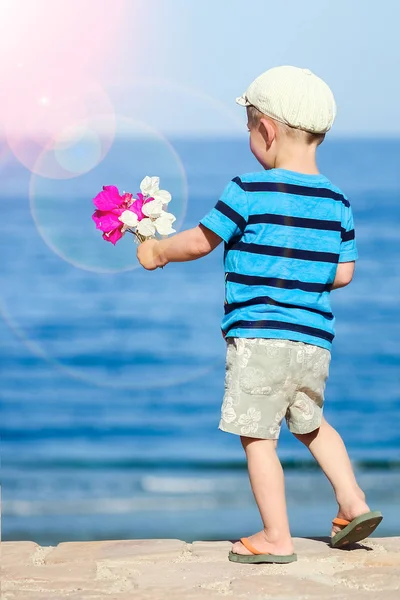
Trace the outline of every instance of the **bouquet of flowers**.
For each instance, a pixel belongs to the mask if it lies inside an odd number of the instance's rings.
[[[96,209],[92,217],[96,224],[96,228],[103,232],[103,239],[115,245],[117,241],[121,239],[126,232],[132,233],[138,244],[157,235],[166,236],[176,231],[172,228],[172,223],[176,220],[175,216],[166,210],[171,199],[171,195],[168,191],[159,189],[159,178],[146,176],[142,181],[140,185],[141,192],[137,193],[135,200],[132,193],[123,192],[121,196],[116,186],[104,186],[102,191],[93,199]]]

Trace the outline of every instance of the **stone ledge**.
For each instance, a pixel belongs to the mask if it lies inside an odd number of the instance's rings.
[[[400,587],[400,537],[370,539],[345,551],[331,549],[324,539],[294,539],[299,561],[289,565],[246,565],[228,562],[227,556],[231,543],[227,541],[215,542],[198,541],[188,544],[180,540],[132,540],[89,542],[66,542],[54,547],[41,547],[33,542],[2,542],[2,600],[48,600],[52,599],[93,600],[108,598],[115,600],[165,600],[166,595],[178,600],[212,600],[226,596],[240,599],[311,600],[398,600]]]

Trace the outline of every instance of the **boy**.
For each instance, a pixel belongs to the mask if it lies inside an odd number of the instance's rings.
[[[325,383],[328,376],[331,344],[334,336],[334,319],[330,307],[330,291],[348,285],[352,280],[357,252],[350,204],[341,191],[319,172],[316,163],[316,150],[333,123],[336,111],[334,98],[327,84],[307,69],[285,66],[272,69],[259,76],[236,102],[246,107],[251,151],[265,170],[233,178],[218,203],[197,227],[161,241],[146,241],[138,247],[138,258],[143,267],[151,270],[171,262],[194,260],[206,255],[224,241],[226,294],[222,330],[227,342],[225,393],[219,429],[239,435],[246,454],[251,485],[264,525],[263,530],[234,544],[229,559],[238,562],[269,562],[286,563],[296,560],[287,517],[283,473],[276,451],[281,424],[285,417],[290,430],[311,452],[332,484],[339,509],[332,528],[331,545],[340,548],[366,538],[383,520],[380,511],[371,512],[357,483],[342,439],[322,416]]]

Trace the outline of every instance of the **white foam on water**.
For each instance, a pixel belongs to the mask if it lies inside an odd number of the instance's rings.
[[[221,484],[216,479],[196,478],[190,478],[147,476],[142,478],[141,483],[142,487],[145,491],[157,494],[170,493],[178,493],[182,494],[193,493],[207,493],[215,491],[221,488]]]
[[[26,517],[30,516],[71,515],[116,514],[126,514],[134,512],[153,511],[171,511],[216,509],[221,505],[216,498],[210,496],[206,497],[190,496],[185,498],[163,497],[158,496],[154,498],[145,497],[127,498],[103,498],[72,501],[40,501],[12,500],[3,502],[3,516]]]

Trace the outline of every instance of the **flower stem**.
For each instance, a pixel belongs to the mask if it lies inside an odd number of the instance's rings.
[[[129,229],[125,230],[135,236],[138,242],[141,243],[145,241],[146,239],[145,237],[133,230],[129,228]]]

